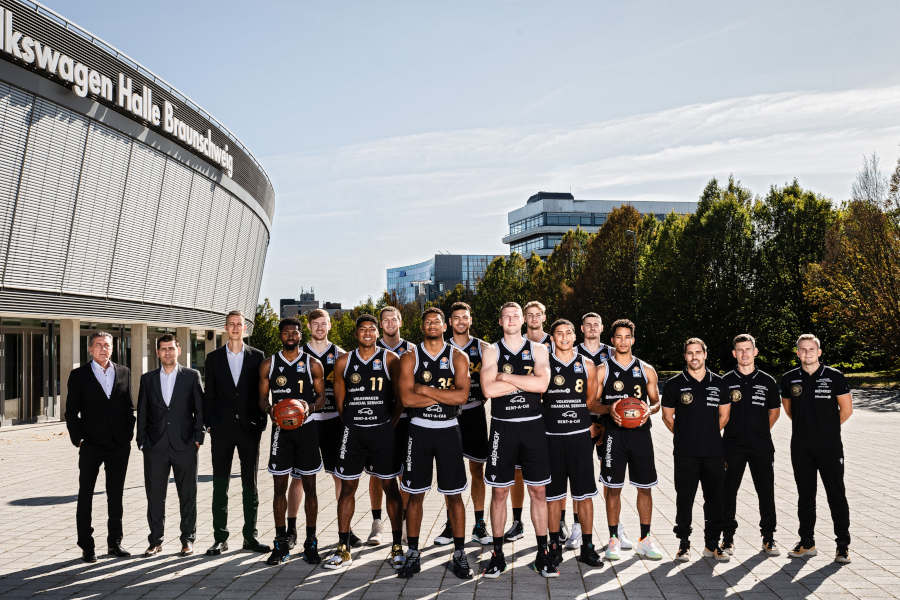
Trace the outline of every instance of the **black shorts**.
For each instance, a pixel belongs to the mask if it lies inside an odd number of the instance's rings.
[[[495,487],[509,487],[513,485],[516,466],[521,466],[524,483],[530,486],[540,486],[550,484],[549,458],[543,417],[531,420],[514,422],[492,419],[489,437],[489,454],[484,479],[486,484]]]
[[[461,434],[458,426],[435,428],[410,424],[402,475],[400,481],[400,488],[407,493],[416,494],[423,493],[431,489],[433,478],[433,465],[437,464],[437,489],[441,494],[448,495],[459,494],[467,488],[467,477],[462,452]]]
[[[462,453],[464,457],[470,460],[482,463],[486,462],[488,453],[487,423],[484,404],[475,407],[460,411],[457,417],[462,439]]]
[[[299,478],[304,475],[312,475],[322,470],[323,466],[318,445],[318,428],[315,421],[308,421],[299,428],[292,430],[285,430],[277,426],[273,426],[268,467],[268,472],[274,475],[285,475],[289,474],[294,478]]]
[[[390,479],[399,475],[399,470],[394,470],[394,432],[391,422],[371,427],[349,426],[344,426],[337,458],[336,469],[334,475],[345,480],[354,480],[359,478],[364,470],[370,475],[383,479]]]
[[[608,488],[622,488],[624,484],[626,465],[628,470],[630,483],[637,488],[651,488],[657,484],[657,477],[651,433],[649,429],[627,429],[616,427],[607,427],[602,447],[598,446],[597,451],[601,464],[600,482]]]
[[[404,417],[399,419],[394,429],[394,444],[391,455],[392,459],[392,468],[391,472],[395,473],[399,475],[402,471],[404,462],[407,452],[407,448],[409,428],[409,417]]]
[[[337,463],[338,452],[340,447],[343,433],[344,425],[340,417],[336,417],[324,420],[317,420],[319,447],[325,471],[329,473],[334,474]]]
[[[565,499],[567,490],[567,482],[573,500],[581,500],[594,496],[598,493],[594,477],[593,458],[593,450],[594,445],[589,430],[584,432],[567,435],[547,435],[551,476],[551,481],[546,487],[546,499],[549,501]]]

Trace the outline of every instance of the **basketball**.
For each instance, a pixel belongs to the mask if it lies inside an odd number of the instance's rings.
[[[275,422],[279,428],[287,430],[293,430],[299,428],[303,423],[306,417],[306,413],[300,400],[294,399],[287,399],[279,402],[274,406],[273,413]]]
[[[634,428],[639,427],[643,418],[646,405],[641,401],[633,397],[626,397],[618,402],[616,406],[616,411],[621,419],[622,427],[627,428]]]

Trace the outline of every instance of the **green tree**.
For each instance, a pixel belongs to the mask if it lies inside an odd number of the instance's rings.
[[[250,345],[260,350],[267,356],[271,356],[281,349],[281,341],[279,331],[279,316],[273,309],[269,299],[265,297],[264,302],[258,305],[255,313],[253,331],[248,341]]]
[[[499,332],[498,320],[500,307],[504,302],[513,301],[523,304],[528,300],[527,296],[529,284],[526,262],[519,253],[513,253],[508,258],[501,256],[494,259],[487,268],[483,277],[478,284],[473,306],[474,330],[478,336],[489,341],[498,340]]]

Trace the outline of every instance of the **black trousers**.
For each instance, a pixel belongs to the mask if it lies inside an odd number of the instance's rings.
[[[698,483],[702,486],[704,501],[703,507],[704,517],[704,537],[706,548],[713,549],[718,546],[719,538],[723,528],[722,519],[722,507],[725,474],[723,457],[698,457],[674,455],[674,479],[676,491],[676,523],[673,531],[680,540],[687,541],[691,534],[692,511]]]
[[[760,519],[759,524],[761,536],[765,540],[771,540],[776,528],[776,515],[774,491],[774,455],[769,453],[728,452],[726,456],[724,507],[723,521],[725,538],[733,538],[738,525],[736,518],[736,507],[737,495],[745,472],[745,468],[749,465],[751,476],[758,498]]]
[[[163,442],[158,446],[144,451],[144,464],[145,486],[148,504],[147,514],[150,531],[147,539],[151,545],[161,544],[163,540],[165,519],[165,505],[169,474],[173,473],[179,500],[180,512],[180,538],[182,542],[194,541],[196,530],[197,452],[196,445],[181,451],[172,449],[167,443]]]
[[[79,487],[76,512],[77,544],[84,550],[93,551],[95,547],[91,522],[93,497],[100,466],[104,466],[108,517],[107,524],[107,545],[117,545],[122,541],[123,494],[124,484],[130,451],[130,446],[107,448],[95,447],[86,442],[79,448]]]
[[[816,502],[817,474],[821,476],[832,518],[836,542],[838,546],[846,546],[850,544],[849,524],[849,510],[844,483],[844,461],[842,445],[832,448],[810,448],[797,444],[791,444],[791,457],[798,494],[798,503],[799,535],[804,546],[815,545],[814,530],[816,519]]]
[[[257,541],[258,532],[256,527],[258,508],[258,492],[257,475],[259,464],[259,449],[262,431],[249,431],[241,427],[235,421],[214,426],[210,431],[213,475],[212,511],[215,542],[225,542],[230,534],[227,527],[228,507],[228,492],[235,449],[239,458],[242,488],[242,499],[244,523],[242,532],[245,543]]]

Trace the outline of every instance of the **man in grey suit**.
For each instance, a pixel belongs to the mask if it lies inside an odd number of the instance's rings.
[[[198,371],[180,366],[177,362],[181,349],[175,335],[165,334],[157,339],[157,354],[162,366],[141,376],[137,415],[137,444],[144,456],[145,487],[148,501],[149,546],[143,556],[153,556],[160,553],[164,530],[166,495],[169,473],[173,472],[180,505],[181,557],[192,554],[196,528],[197,452],[204,439],[202,410],[203,392]]]

